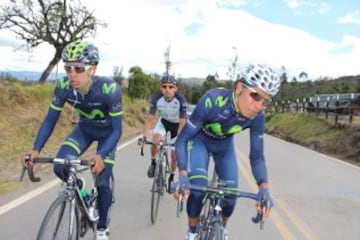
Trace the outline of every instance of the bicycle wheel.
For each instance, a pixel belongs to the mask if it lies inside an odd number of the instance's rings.
[[[168,156],[168,154],[165,154],[164,157],[163,161],[165,162],[165,169],[163,170],[164,174],[164,181],[163,186],[166,192],[170,192],[171,188],[170,190],[169,187],[167,183],[168,178],[171,172]]]
[[[199,240],[203,240],[208,239],[205,237],[209,234],[206,233],[209,231],[210,227],[209,225],[210,221],[210,214],[209,216],[210,208],[209,210],[210,206],[209,199],[206,199],[204,204],[202,205],[202,209],[200,215],[200,220],[198,224],[197,229],[199,237]]]
[[[222,226],[222,223],[217,221],[217,222],[214,223],[213,236],[215,237],[212,239],[217,240],[224,240],[224,230]]]
[[[160,199],[162,188],[162,178],[160,168],[161,164],[157,164],[155,170],[155,172],[153,180],[152,188],[151,193],[152,191],[151,204],[151,219],[153,225],[156,222],[158,211]]]
[[[79,215],[77,210],[75,207],[75,203],[76,199],[69,200],[69,195],[66,193],[62,193],[52,204],[48,210],[42,222],[38,233],[37,240],[58,240],[63,239],[70,240],[74,240],[79,238]]]
[[[107,226],[109,227],[110,222],[111,218],[111,211],[113,207],[113,205],[115,202],[115,178],[112,172],[110,180],[110,186],[112,194],[112,201],[108,211],[107,218]]]

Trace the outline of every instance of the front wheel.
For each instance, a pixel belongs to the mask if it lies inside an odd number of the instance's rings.
[[[79,239],[79,215],[77,210],[75,207],[75,198],[69,200],[69,196],[67,193],[63,193],[54,201],[48,210],[42,222],[38,233],[37,240],[74,240]]]
[[[161,194],[162,188],[162,178],[160,173],[159,175],[159,166],[158,163],[155,169],[155,173],[153,178],[153,182],[151,192],[152,193],[151,200],[151,221],[153,225],[156,222],[158,211]]]

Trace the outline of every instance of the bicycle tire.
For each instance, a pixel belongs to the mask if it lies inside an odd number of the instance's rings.
[[[162,188],[162,176],[159,174],[160,170],[160,164],[157,164],[155,169],[155,173],[153,178],[152,191],[151,189],[152,194],[151,199],[151,221],[153,225],[156,222],[157,218],[158,211],[161,194]]]
[[[113,206],[115,202],[115,178],[113,172],[111,175],[110,182],[110,186],[112,194],[112,201],[109,208],[107,216],[107,226],[109,227],[110,222],[111,218],[111,213]]]
[[[65,191],[52,203],[43,219],[38,233],[37,240],[49,240],[66,239],[68,240],[79,239],[79,215],[78,211],[76,207],[70,205],[75,204],[76,198],[72,199],[73,202],[69,201],[69,196]],[[75,211],[71,215],[71,208]],[[54,227],[51,226],[52,223],[56,223]],[[70,223],[73,222],[73,224]]]
[[[169,161],[168,154],[164,154],[165,167],[164,172],[164,177],[165,181],[164,183],[165,191],[169,193],[171,189],[169,187],[167,183],[168,179],[169,174],[170,176],[171,171]]]

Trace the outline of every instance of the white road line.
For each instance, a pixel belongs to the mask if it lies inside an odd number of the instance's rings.
[[[22,196],[0,207],[0,215],[1,215],[26,202],[27,201],[32,199],[44,192],[48,190],[61,182],[59,179],[55,179],[42,186],[37,188],[38,189],[33,190]],[[123,148],[136,141],[140,137],[138,136],[124,143],[117,147],[117,151],[118,151]]]

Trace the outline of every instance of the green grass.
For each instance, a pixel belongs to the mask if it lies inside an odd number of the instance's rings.
[[[350,126],[341,128],[337,128],[323,117],[311,116],[307,114],[300,114],[285,113],[281,114],[276,114],[272,117],[268,117],[267,128],[267,132],[282,138],[308,147],[318,151],[338,157],[342,159],[350,161],[357,164],[360,164],[360,129],[357,127],[352,127]]]

